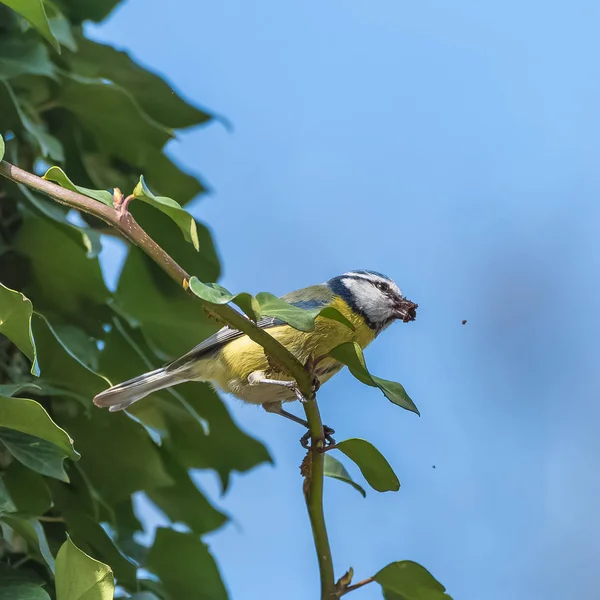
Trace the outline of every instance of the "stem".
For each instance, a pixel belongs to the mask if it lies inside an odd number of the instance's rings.
[[[350,592],[360,588],[374,581],[374,577],[369,577],[353,585],[348,586],[340,595],[344,595]]]
[[[310,427],[311,437],[311,446],[305,459],[306,463],[304,490],[305,499],[311,524],[320,573],[321,587],[321,600],[330,600],[335,597],[335,582],[332,556],[326,527],[323,504],[324,466],[324,455],[322,451],[324,444],[324,432],[319,410],[316,401],[309,401],[304,404],[305,414]]]
[[[293,354],[268,333],[228,305],[217,305],[203,300],[192,293],[188,286],[190,275],[171,257],[141,228],[127,209],[128,199],[114,208],[25,171],[5,161],[0,161],[0,175],[45,194],[60,203],[97,217],[112,227],[123,237],[141,249],[175,281],[198,300],[210,314],[216,315],[229,326],[242,332],[264,349],[267,354],[295,379],[302,394],[307,398],[313,398],[312,375]],[[321,600],[330,600],[335,597],[335,587],[332,557],[324,519],[323,502],[324,458],[322,451],[324,445],[324,435],[323,426],[316,401],[310,400],[303,404],[311,435],[311,447],[305,459],[306,468],[304,486],[305,497],[317,552],[321,579]]]
[[[15,562],[12,566],[13,569],[17,569],[30,560],[31,560],[31,556],[27,554],[19,560]]]

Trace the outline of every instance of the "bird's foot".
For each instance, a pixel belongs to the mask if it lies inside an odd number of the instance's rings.
[[[336,442],[332,436],[335,432],[335,430],[325,425],[323,427],[325,442],[325,446],[321,450],[323,452],[333,448],[335,446]],[[311,433],[309,429],[302,437],[300,440],[302,447],[309,450],[309,442],[311,438]]]

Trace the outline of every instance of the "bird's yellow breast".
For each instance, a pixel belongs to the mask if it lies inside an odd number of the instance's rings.
[[[315,318],[315,329],[311,332],[298,331],[286,324],[269,328],[265,330],[283,345],[303,363],[324,357],[335,347],[345,342],[355,341],[364,349],[375,337],[375,332],[368,327],[363,317],[356,313],[338,296],[330,303],[354,325],[354,330],[334,320],[322,317]],[[251,372],[264,371],[269,378],[291,380],[290,375],[275,372],[268,361],[263,348],[244,335],[228,343],[215,355],[202,361],[202,378],[212,380],[222,388],[250,402],[255,402],[254,397],[256,393],[248,389],[247,379]],[[332,358],[327,357],[319,361],[317,368],[317,374],[322,382],[326,381],[343,366]],[[272,389],[280,394],[284,391]],[[272,388],[276,386],[260,386]]]

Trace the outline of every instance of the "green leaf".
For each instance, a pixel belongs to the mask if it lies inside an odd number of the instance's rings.
[[[22,126],[38,143],[43,157],[48,157],[56,161],[60,162],[64,161],[64,153],[63,148],[60,142],[57,138],[46,131],[46,125],[36,113],[27,114],[25,106],[17,97],[8,82],[0,80],[12,102],[13,106],[17,113]]]
[[[165,452],[162,453],[163,461],[169,474],[174,480],[174,485],[166,487],[156,488],[147,492],[148,497],[174,522],[182,522],[187,524],[193,532],[200,535],[217,529],[228,521],[228,517],[214,507],[196,486],[185,469],[180,466],[176,461]]]
[[[174,92],[167,82],[157,75],[135,63],[126,52],[119,51],[111,46],[102,44],[80,37],[78,41],[79,51],[65,57],[75,72],[87,77],[107,79],[129,91],[147,114],[157,121],[171,128],[185,128],[206,122],[212,118],[209,114],[191,105]]]
[[[5,477],[0,477],[0,516],[5,513],[12,513],[17,512],[17,508],[11,496],[10,492],[5,484]]]
[[[183,206],[200,194],[208,191],[205,183],[196,176],[190,174],[184,171],[177,165],[163,152],[156,150],[153,152],[149,151],[145,158],[143,169],[146,173],[151,173],[154,181],[154,187],[160,194],[167,193],[173,197],[177,198],[179,203]],[[207,280],[216,280],[219,276],[209,276],[201,275]],[[201,233],[199,231],[200,239],[200,246],[203,250],[206,246],[203,242]],[[199,273],[196,269],[194,272]]]
[[[314,322],[317,316],[335,320],[354,330],[352,323],[347,319],[336,309],[329,306],[306,309],[300,308],[289,303],[267,292],[260,292],[256,297],[259,303],[262,315],[276,318],[301,331],[309,332],[314,330]]]
[[[169,280],[164,287],[160,285],[162,277],[138,248],[131,248],[122,270],[116,293],[116,299],[119,312],[127,316],[129,321],[137,325],[143,324],[143,333],[152,348],[159,350],[164,359],[168,357],[175,358],[182,355],[214,332],[218,327],[217,323],[210,321],[196,300]]]
[[[311,309],[303,309],[288,303],[284,300],[266,292],[259,293],[256,298],[245,292],[233,296],[228,290],[216,283],[204,283],[194,276],[189,280],[189,287],[194,294],[204,300],[216,304],[224,304],[232,302],[239,306],[253,321],[258,321],[262,315],[276,318],[301,331],[314,331],[314,321],[317,316],[333,319],[354,330],[354,326],[337,309],[328,306]]]
[[[49,548],[44,529],[38,520],[31,518],[24,518],[17,516],[4,515],[1,518],[10,528],[24,539],[33,553],[38,554],[46,563],[54,574],[55,568],[54,558]]]
[[[105,303],[111,296],[105,285],[98,258],[88,258],[87,250],[79,236],[75,236],[60,224],[34,216],[31,212],[27,211],[22,225],[17,234],[14,244],[19,253],[29,258],[31,272],[28,286],[23,290],[33,302],[37,310],[45,313],[63,316],[65,321],[75,325],[81,325],[87,330],[100,336],[102,331],[101,315],[106,313]]]
[[[51,30],[42,0],[2,0],[2,3],[8,6],[25,18],[60,54],[60,47]]]
[[[59,10],[56,5],[49,0],[45,0],[46,7],[48,10],[48,21],[53,34],[61,46],[64,46],[73,52],[77,52],[77,44],[74,38],[70,22]]]
[[[200,600],[227,600],[228,596],[222,581],[216,564],[206,545],[196,535],[174,531],[169,529],[159,528],[156,533],[156,537],[145,566],[160,578],[169,594],[175,599],[194,598]]]
[[[219,475],[224,493],[227,489],[231,471],[245,472],[264,462],[273,463],[272,459],[264,445],[240,429],[231,416],[225,405],[216,392],[208,384],[191,382],[177,385],[177,392],[183,396],[191,408],[209,423],[209,431],[208,436],[197,420],[190,419],[189,413],[173,402],[166,404],[163,409],[170,435],[165,441],[165,448],[187,468],[214,469]]]
[[[0,396],[9,396],[9,397],[17,395],[21,390],[26,389],[37,390],[41,390],[40,386],[32,383],[23,382],[23,383],[8,384],[0,385]]]
[[[86,251],[87,258],[94,258],[98,256],[102,249],[100,233],[93,229],[88,227],[76,226],[68,221],[67,216],[69,211],[63,211],[61,205],[46,198],[34,193],[28,188],[22,184],[18,184],[18,189],[22,194],[26,202],[31,208],[33,212],[56,222],[59,228],[79,245],[83,245]]]
[[[370,443],[364,440],[356,438],[352,438],[336,444],[336,448],[357,464],[363,475],[371,487],[377,491],[381,492],[390,491],[397,491],[400,487],[400,483],[395,473],[383,455]]]
[[[90,79],[71,75],[62,86],[59,101],[65,108],[75,115],[82,126],[95,140],[102,151],[111,153],[135,165],[144,165],[148,153],[161,149],[172,136],[171,130],[156,122],[147,115],[128,92],[119,86],[96,79]]]
[[[234,296],[225,288],[216,283],[204,283],[194,276],[190,278],[189,287],[195,295],[211,303],[223,305],[232,302],[239,306],[253,321],[259,321],[261,314],[261,308],[258,300],[248,293],[243,292]]]
[[[257,299],[250,294],[242,292],[236,295],[232,300],[251,320],[255,322],[259,320],[261,316],[261,307]]]
[[[337,309],[331,306],[327,306],[320,309],[317,315],[323,318],[334,320],[344,325],[353,331],[355,330],[354,324],[348,319]]]
[[[53,444],[39,438],[3,427],[0,427],[0,440],[11,454],[18,460],[26,466],[41,474],[60,479],[64,481],[68,481],[68,477],[64,469],[63,463],[65,456],[63,452]]]
[[[7,587],[18,585],[24,583],[32,583],[37,585],[41,585],[45,582],[40,576],[33,571],[26,568],[22,568],[16,569],[3,562],[0,562],[0,580],[1,584]]]
[[[79,186],[76,186],[59,167],[53,166],[47,170],[43,177],[44,179],[52,181],[69,190],[78,192],[86,196],[96,200],[106,205],[113,206],[113,197],[111,193],[105,190],[94,190]]]
[[[33,516],[41,516],[50,508],[52,501],[49,490],[43,477],[17,461],[13,461],[4,474],[4,482],[7,490],[18,512],[22,514]]]
[[[361,486],[354,482],[342,463],[327,453],[324,456],[324,475],[344,482],[350,485],[354,488],[364,497],[366,497],[366,492]]]
[[[10,289],[4,286],[0,282],[0,334],[4,335],[14,343],[33,363],[31,371],[34,374],[39,374],[33,337],[31,326],[31,319],[33,310],[32,305],[29,299],[19,292]]]
[[[196,251],[193,246],[185,241],[176,224],[171,219],[165,219],[163,215],[148,204],[141,202],[130,203],[130,211],[143,229],[173,258],[187,271],[206,281],[216,281],[219,277],[221,272],[219,258],[209,229],[197,220],[196,224],[200,245],[200,252]],[[170,282],[164,287],[169,295],[175,295],[169,292],[174,291],[172,280],[160,269],[153,266],[154,279],[161,289],[163,288],[162,282]],[[196,304],[196,300],[190,299]],[[173,192],[172,196],[177,197]],[[167,184],[166,180],[163,184]]]
[[[348,367],[353,376],[363,383],[373,387],[378,387],[391,402],[399,406],[415,413],[420,414],[416,406],[401,384],[371,375],[367,369],[362,350],[356,342],[346,342],[333,349],[330,353],[331,356]]]
[[[3,159],[5,151],[5,143],[3,138],[1,134],[0,137],[0,161]]]
[[[58,552],[56,563],[56,586],[57,600],[112,600],[114,593],[114,578],[111,568],[107,565],[93,559],[78,548],[71,540],[67,539]]]
[[[95,372],[98,370],[98,360],[100,352],[96,339],[92,337],[79,327],[68,324],[56,324],[53,328],[54,333],[66,349],[88,368]]]
[[[295,328],[302,331],[310,331],[314,330],[314,310],[305,310],[294,306],[268,292],[262,292],[256,295],[261,308],[261,314],[263,315],[277,318]]]
[[[110,498],[113,504],[129,497],[133,492],[171,485],[173,481],[164,468],[158,450],[142,427],[122,413],[111,413],[94,408],[90,419],[83,411],[74,414],[57,404],[55,410],[57,422],[67,429],[77,441],[77,446],[82,456],[78,464],[101,497]]]
[[[66,485],[56,482],[50,482],[55,506],[65,520],[70,537],[76,545],[88,553],[105,561],[110,565],[118,581],[127,586],[136,587],[136,565],[123,554],[104,529],[98,522],[98,519],[88,514],[88,498],[86,498],[87,490],[81,490],[80,486]]]
[[[451,600],[450,596],[444,593],[446,588],[441,584],[422,566],[412,561],[399,561],[390,564],[374,575],[374,580],[380,584],[385,592],[396,594],[403,600]]]
[[[7,448],[11,454],[26,466],[44,475],[68,481],[63,464],[64,459],[68,457],[75,460],[80,457],[73,447],[72,441],[66,432],[55,424],[41,405],[31,399],[13,398],[0,396],[0,440]]]
[[[41,405],[34,400],[22,398],[15,398],[0,396],[0,426],[18,431],[44,440],[56,446],[63,451],[65,456],[76,460],[80,457],[73,447],[73,441],[68,434],[55,423]]]
[[[208,302],[216,304],[225,304],[233,300],[234,296],[225,288],[215,283],[210,283],[206,284],[202,282],[196,277],[192,276],[189,281],[189,287],[195,295]]]
[[[50,596],[38,585],[31,583],[23,583],[9,587],[0,582],[0,600],[50,600]]]
[[[87,367],[64,345],[46,319],[36,313],[32,319],[32,324],[42,378],[38,382],[44,392],[51,395],[62,394],[64,390],[71,391],[71,395],[79,399],[87,406],[91,406],[91,398],[109,386],[110,382]]]
[[[139,182],[136,186],[133,193],[134,197],[147,203],[164,213],[176,223],[183,233],[186,240],[191,243],[198,252],[199,250],[199,242],[195,219],[174,200],[170,198],[161,196],[156,196],[149,190],[142,175]]]
[[[66,0],[65,4],[67,5],[69,16],[72,22],[79,23],[88,19],[95,22],[99,22],[105,19],[120,2],[122,0],[95,0],[92,2],[81,2],[81,0]]]
[[[9,79],[25,75],[35,75],[56,78],[56,68],[49,55],[47,47],[35,33],[30,35],[26,33],[17,37],[8,37],[0,40],[0,79]]]
[[[50,600],[49,596],[40,586],[44,583],[42,579],[33,572],[23,568],[15,569],[10,567],[4,563],[0,563],[0,600]]]
[[[1,129],[3,133],[10,131],[15,131],[20,132],[20,128],[22,125],[16,108],[14,104],[14,96],[10,87],[10,85],[4,85],[3,80],[0,78],[0,115],[2,115],[2,125]],[[12,148],[14,152],[16,143],[12,142]],[[9,148],[5,148],[5,152],[8,152],[10,145]]]

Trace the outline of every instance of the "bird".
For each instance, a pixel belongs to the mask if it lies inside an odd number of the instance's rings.
[[[353,270],[332,278],[321,284],[310,286],[285,295],[281,298],[293,306],[306,309],[334,307],[352,324],[353,329],[342,323],[320,315],[316,317],[313,331],[307,332],[298,330],[276,318],[264,317],[257,321],[257,326],[266,330],[295,356],[303,364],[311,367],[315,390],[341,370],[345,365],[328,355],[334,348],[346,342],[357,342],[363,350],[394,321],[415,321],[418,305],[404,297],[399,287],[391,278],[378,272],[369,270]],[[241,331],[225,326],[185,354],[162,367],[114,386],[96,395],[92,401],[99,407],[108,407],[111,412],[123,410],[152,393],[189,381],[207,382],[247,403],[261,405],[267,412],[276,413],[308,428],[306,421],[283,409],[283,404],[297,399],[304,400],[295,382],[289,374],[278,371],[260,346]],[[328,436],[334,430],[326,427]]]

